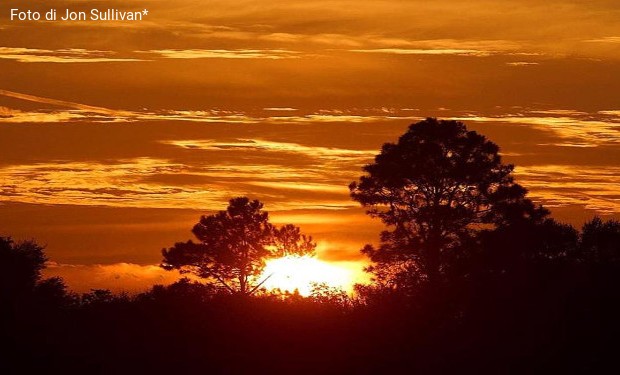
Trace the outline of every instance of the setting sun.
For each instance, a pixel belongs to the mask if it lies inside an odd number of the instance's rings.
[[[0,358],[0,374],[118,375],[195,373],[268,375],[291,374],[489,374],[620,373],[620,99],[620,0],[359,0],[141,0],[0,0],[0,342],[7,342]]]
[[[274,259],[267,262],[267,265],[263,273],[263,278],[268,278],[263,285],[269,290],[278,289],[282,291],[294,292],[296,290],[303,296],[307,296],[311,294],[313,284],[325,284],[331,287],[338,288],[349,291],[354,283],[354,277],[352,271],[320,260],[314,257],[308,256],[289,256],[281,258]]]

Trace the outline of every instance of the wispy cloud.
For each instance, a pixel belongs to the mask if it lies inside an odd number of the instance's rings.
[[[531,189],[532,197],[542,202],[549,207],[580,206],[605,214],[611,214],[620,212],[620,192],[618,188],[620,184],[620,167],[596,166],[552,165],[536,165],[532,166],[517,166],[515,173],[519,182]]]
[[[599,111],[598,113],[600,114],[607,115],[611,116],[618,117],[618,120],[620,120],[620,110],[607,110],[603,111]]]
[[[545,110],[532,110],[527,113],[530,113],[548,115],[557,116],[555,115],[566,116],[572,116],[576,117],[581,116],[586,116],[589,114],[586,112],[569,109],[547,109]]]
[[[242,112],[211,110],[197,111],[175,110],[143,111],[109,110],[105,109],[99,110],[38,110],[26,111],[5,107],[0,107],[0,122],[11,123],[42,123],[91,122],[96,123],[150,121],[176,121],[206,123],[251,124],[261,124],[342,123],[377,123],[398,120],[416,120],[421,117],[386,115],[359,115],[313,114],[294,116],[253,116]],[[285,110],[263,109],[267,112],[294,112]]]
[[[297,190],[318,192],[347,194],[348,190],[347,186],[343,184],[336,184],[318,183],[306,182],[301,184],[297,181],[286,182],[268,181],[259,181],[257,182],[249,182],[250,185],[273,188],[277,189],[288,190]]]
[[[157,174],[171,174],[183,172],[185,166],[166,161],[148,158],[138,158],[130,160],[122,160],[111,164],[71,162],[54,162],[24,165],[15,165],[0,168],[0,177],[3,189],[9,192],[12,201],[27,203],[56,204],[97,205],[125,207],[168,207],[181,206],[197,208],[211,203],[215,205],[230,196],[230,191],[222,186],[182,187],[166,184],[151,184],[141,181],[144,177]]]
[[[611,43],[613,44],[620,43],[620,36],[608,36],[606,37],[599,38],[595,39],[591,39],[585,41],[587,42],[594,43]]]
[[[348,197],[346,186],[353,175],[336,162],[340,155],[357,154],[350,151],[289,145],[279,146],[274,145],[261,148],[263,153],[273,149],[291,150],[295,147],[309,156],[312,149],[328,155],[313,157],[312,161],[290,166],[286,165],[212,163],[207,165],[175,163],[167,160],[144,157],[105,163],[93,162],[54,162],[0,166],[0,191],[4,201],[39,204],[67,204],[89,206],[160,208],[219,209],[222,203],[234,196],[248,195],[270,198],[272,210],[300,208],[342,208],[356,205]],[[314,195],[301,200],[282,192],[301,189]],[[223,142],[217,149],[225,152],[230,146]],[[182,142],[190,149],[195,149],[188,142]],[[254,153],[257,161],[264,160]],[[328,197],[324,193],[334,193]],[[306,189],[298,188],[305,185]]]
[[[505,115],[493,117],[479,116],[475,116],[457,117],[456,119],[464,121],[485,122],[500,122],[516,124],[524,124],[531,125],[541,130],[552,132],[557,136],[566,140],[568,144],[575,144],[597,146],[599,145],[620,144],[620,124],[619,119],[613,119],[606,121],[603,119],[596,119],[585,116],[578,116],[579,112],[567,111],[557,111],[536,111],[514,115]],[[533,116],[537,114],[548,114],[548,116]]]
[[[362,114],[355,114],[350,111],[338,110],[320,110],[315,113],[294,115],[296,116],[270,115],[269,112],[277,112],[286,113],[299,111],[298,109],[285,107],[271,107],[263,109],[263,115],[250,115],[240,111],[223,110],[219,109],[197,110],[175,110],[133,111],[118,109],[113,109],[21,93],[0,89],[0,96],[4,96],[27,101],[55,106],[62,108],[52,110],[44,109],[25,111],[6,107],[0,107],[0,122],[16,123],[29,122],[38,122],[42,123],[82,121],[101,122],[167,121],[180,121],[214,123],[254,124],[261,123],[336,123],[340,122],[357,123],[366,123],[399,120],[417,120],[420,116],[398,116],[394,109],[380,108],[373,108],[361,110]]]
[[[535,62],[530,62],[520,61],[518,62],[507,62],[506,65],[518,67],[522,67],[539,65],[539,63]]]
[[[274,60],[300,58],[302,53],[294,51],[279,49],[169,49],[133,51],[141,56],[148,56],[148,59],[132,57],[120,56],[116,52],[110,51],[79,49],[58,49],[54,50],[16,47],[0,47],[0,59],[13,60],[24,63],[98,63],[121,62],[133,62],[146,61],[158,58],[171,59],[270,59]]]
[[[309,34],[295,33],[270,33],[257,36],[258,39],[272,42],[283,43],[294,43],[302,45],[308,45],[315,44],[336,47],[358,47],[376,40],[374,36],[368,36],[365,38],[358,36],[354,36],[342,34],[328,33]]]
[[[300,53],[294,51],[275,49],[267,49],[263,50],[255,49],[215,49],[211,50],[207,49],[165,49],[161,50],[152,50],[143,52],[155,54],[165,58],[174,59],[206,59],[210,58],[225,59],[270,59],[274,60],[298,58]]]
[[[33,111],[27,112],[0,106],[0,122],[21,123],[39,123],[62,122],[68,122],[88,118],[75,111],[46,111],[48,112]]]
[[[217,149],[256,150],[273,152],[294,153],[303,154],[309,156],[323,158],[336,158],[337,160],[352,159],[357,159],[366,160],[376,154],[377,150],[357,150],[318,146],[309,146],[295,143],[279,142],[257,139],[239,139],[234,141],[225,142],[214,140],[185,140],[161,141],[163,143],[189,149]]]
[[[116,53],[111,51],[106,51],[79,49],[58,49],[54,50],[44,49],[5,47],[0,47],[0,59],[7,59],[25,63],[91,63],[114,62],[128,62],[143,61],[139,59],[116,57]]]
[[[274,123],[335,123],[339,122],[354,123],[370,123],[397,120],[412,120],[419,119],[419,117],[386,115],[365,115],[343,114],[307,114],[309,115],[297,116],[274,116],[263,119],[264,121]]]
[[[116,110],[102,107],[94,106],[73,102],[60,100],[32,95],[6,90],[0,89],[0,96],[3,96],[28,101],[37,103],[50,105],[79,110],[84,112],[88,112],[113,116],[132,116],[134,112],[120,110]],[[11,114],[11,110],[5,108],[4,111],[5,118],[9,118]],[[16,114],[14,110],[12,114]]]
[[[450,55],[463,56],[484,57],[502,54],[510,55],[529,54],[523,45],[512,41],[502,40],[467,40],[445,39],[423,40],[395,40],[384,38],[375,39],[376,43],[384,47],[357,49],[351,49],[350,52],[404,55]]]
[[[472,50],[464,49],[415,49],[393,48],[381,48],[379,49],[360,49],[350,50],[351,52],[368,53],[403,55],[447,55],[470,56],[484,57],[493,54],[491,51]]]
[[[285,107],[266,107],[268,108],[264,108],[262,109],[266,111],[285,112],[294,112],[299,110],[295,108]]]

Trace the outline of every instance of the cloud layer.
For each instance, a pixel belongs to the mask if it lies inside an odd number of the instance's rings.
[[[529,189],[533,198],[553,208],[554,214],[577,225],[595,214],[620,218],[617,174],[620,160],[620,110],[617,99],[620,88],[620,6],[614,1],[523,0],[421,1],[338,0],[208,1],[189,0],[163,1],[110,0],[105,5],[122,9],[149,8],[149,18],[142,22],[98,22],[15,23],[0,19],[0,229],[21,238],[33,237],[48,245],[48,253],[72,284],[119,287],[137,280],[156,282],[162,276],[156,268],[161,248],[191,237],[189,230],[201,214],[224,208],[228,198],[244,194],[262,200],[276,221],[298,223],[321,243],[321,256],[332,261],[360,262],[359,249],[367,242],[376,241],[382,225],[367,218],[348,196],[347,185],[360,176],[362,166],[371,161],[384,142],[395,141],[409,124],[427,116],[459,119],[499,144],[506,161],[516,165],[515,178]],[[31,7],[88,10],[94,3],[78,0],[51,0]],[[24,6],[19,0],[7,0],[4,9]]]

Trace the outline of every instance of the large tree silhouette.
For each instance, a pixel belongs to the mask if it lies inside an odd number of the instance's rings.
[[[251,201],[244,196],[230,200],[227,210],[208,216],[202,216],[192,231],[199,242],[190,241],[176,244],[171,248],[162,250],[163,258],[162,267],[190,273],[215,282],[233,294],[252,295],[266,280],[259,280],[267,259],[291,255],[305,255],[314,253],[316,245],[310,236],[303,235],[298,227],[289,224],[279,228],[274,227],[269,221],[268,213],[262,210],[264,205],[258,200]]]
[[[14,298],[15,296],[32,293],[36,285],[41,279],[41,273],[45,266],[47,259],[44,253],[44,248],[33,241],[14,242],[11,238],[0,237],[0,292],[3,300],[10,297]]]
[[[55,277],[44,279],[42,273],[46,266],[47,258],[44,252],[44,247],[32,240],[16,242],[9,237],[0,237],[0,301],[1,311],[7,308],[15,313],[21,309],[32,308],[33,304],[41,305],[45,304],[51,306],[69,302],[72,297],[67,294],[64,282],[61,278]]]
[[[409,285],[427,281],[434,283],[440,281],[448,261],[465,241],[469,241],[479,230],[510,225],[521,220],[541,220],[547,213],[545,209],[535,207],[526,197],[526,189],[515,183],[511,174],[514,166],[502,164],[498,146],[474,131],[468,131],[463,123],[455,121],[446,121],[430,118],[410,126],[407,132],[399,138],[398,143],[386,143],[373,163],[364,167],[365,175],[350,185],[351,197],[369,210],[367,214],[381,219],[388,228],[381,235],[381,244],[378,248],[368,245],[362,250],[375,264],[368,269],[374,272],[378,281],[395,285]]]

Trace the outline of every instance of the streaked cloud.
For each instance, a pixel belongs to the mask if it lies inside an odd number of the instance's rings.
[[[184,50],[176,49],[167,49],[163,50],[154,50],[146,51],[144,52],[155,54],[165,58],[174,59],[207,59],[211,58],[224,59],[269,59],[273,60],[298,58],[300,53],[292,51],[275,49],[268,50],[246,49],[227,50],[227,49],[210,50],[206,49],[188,49]]]
[[[287,107],[266,107],[268,108],[264,108],[262,109],[266,111],[285,112],[292,112],[299,111],[299,109]]]
[[[351,49],[352,52],[372,53],[402,55],[450,55],[465,56],[484,57],[501,54],[511,55],[528,54],[522,45],[516,42],[505,40],[465,40],[447,39],[425,40],[404,40],[392,41],[389,39],[380,39],[381,44],[391,44],[390,48]]]
[[[287,182],[265,181],[261,181],[257,182],[249,182],[250,185],[268,187],[277,189],[290,190],[297,190],[319,192],[334,193],[346,195],[349,191],[346,185],[336,184],[319,183],[315,183],[307,182],[302,184],[295,181]]]
[[[232,192],[222,186],[181,187],[162,184],[158,185],[141,182],[141,178],[155,174],[172,174],[182,172],[185,167],[179,164],[174,164],[164,160],[140,158],[107,164],[97,163],[60,162],[8,166],[0,168],[0,176],[3,188],[8,191],[12,201],[26,203],[51,204],[105,205],[120,207],[171,207],[180,206],[197,208],[227,200]]]
[[[36,103],[45,104],[61,107],[69,108],[91,113],[102,114],[112,116],[131,116],[133,113],[129,111],[117,110],[67,101],[21,93],[2,89],[0,89],[0,96],[23,100]],[[9,109],[5,108],[3,113],[8,117],[11,114]],[[23,114],[24,112],[19,111]]]
[[[520,61],[518,62],[507,62],[506,65],[518,67],[532,66],[539,65],[539,63],[535,62],[530,62]]]
[[[417,119],[420,117],[402,116],[376,115],[356,115],[352,114],[348,115],[340,114],[342,115],[334,114],[310,114],[302,116],[273,116],[265,119],[266,121],[276,123],[280,122],[283,123],[324,123],[335,122],[358,123],[367,123],[387,121],[398,120],[412,120]]]
[[[606,122],[602,119],[585,118],[575,116],[570,118],[568,115],[578,113],[570,112],[556,112],[547,112],[550,116],[532,116],[533,113],[527,113],[516,115],[508,115],[493,117],[474,116],[458,117],[457,119],[464,121],[483,122],[500,122],[516,124],[524,124],[531,125],[538,129],[546,131],[552,132],[560,138],[567,140],[566,144],[592,145],[593,146],[609,144],[620,144],[620,123],[616,118]]]
[[[218,209],[222,203],[235,196],[250,195],[273,201],[271,207],[275,210],[318,207],[332,209],[355,206],[348,198],[347,184],[353,177],[352,172],[343,171],[339,165],[347,156],[361,161],[362,152],[270,142],[263,142],[252,150],[301,153],[313,159],[296,167],[261,164],[218,164],[202,165],[174,163],[170,161],[148,158],[141,158],[103,163],[89,162],[54,162],[0,167],[0,190],[4,201],[38,204],[64,204],[121,207],[211,209]],[[223,150],[244,147],[228,143],[214,143],[200,147]],[[284,192],[293,190],[313,193],[302,200]],[[195,142],[179,142],[187,148],[196,149]],[[326,181],[341,181],[330,183]]]
[[[26,122],[39,123],[64,122],[100,122],[104,123],[115,122],[160,121],[177,121],[207,123],[226,123],[233,124],[286,123],[290,124],[327,123],[370,123],[400,120],[415,120],[421,117],[386,115],[363,115],[311,114],[295,116],[272,115],[259,116],[247,114],[242,112],[210,110],[194,111],[176,110],[140,111],[113,110],[109,109],[77,110],[36,110],[26,111],[5,107],[0,107],[0,122],[11,123],[22,123]],[[265,108],[264,112],[293,112],[297,110]]]
[[[612,116],[617,117],[619,121],[620,119],[620,110],[607,110],[603,111],[599,111],[598,113],[600,114]]]
[[[356,114],[349,110],[320,110],[315,113],[295,115],[296,116],[270,115],[270,111],[286,113],[299,111],[298,109],[286,107],[271,107],[263,108],[264,115],[251,115],[241,111],[215,109],[199,110],[167,110],[169,109],[133,111],[118,109],[113,109],[21,93],[7,90],[0,89],[0,96],[18,99],[36,103],[56,106],[61,108],[52,110],[48,109],[42,109],[25,111],[6,107],[0,107],[0,122],[13,122],[17,123],[30,122],[40,123],[81,121],[102,122],[168,121],[180,121],[214,123],[254,124],[261,123],[318,123],[343,122],[356,123],[377,122],[397,120],[418,120],[420,116],[408,116],[396,115],[394,109],[380,108],[372,108],[360,110],[361,114]]]
[[[593,210],[601,214],[612,214],[620,212],[620,192],[618,188],[620,184],[620,167],[598,166],[548,165],[535,165],[533,166],[517,166],[515,173],[519,182],[530,189],[532,197],[550,207],[582,206],[589,210]]]
[[[544,110],[531,110],[527,112],[530,113],[547,115],[551,115],[554,116],[556,115],[565,116],[585,116],[590,115],[586,112],[569,109],[548,109]]]
[[[358,36],[353,36],[344,34],[328,33],[309,34],[293,33],[271,33],[257,36],[258,39],[272,42],[283,43],[291,43],[308,46],[309,45],[315,44],[333,47],[357,47],[369,43],[376,42],[377,40],[375,36],[367,36],[366,38]]]
[[[116,53],[112,51],[106,51],[79,49],[59,49],[55,50],[28,48],[0,47],[0,59],[6,59],[26,63],[93,63],[116,62],[134,62],[143,60],[132,58],[126,58],[116,57]]]
[[[613,44],[620,43],[620,36],[610,36],[601,38],[586,40],[586,42],[595,43],[611,43]]]
[[[75,111],[53,111],[49,112],[33,111],[27,112],[0,106],[0,122],[21,123],[38,123],[61,122],[68,122],[88,118]]]
[[[223,150],[227,149],[244,150],[256,150],[273,152],[294,153],[302,154],[313,157],[333,159],[335,161],[342,161],[346,159],[367,160],[376,154],[377,150],[357,150],[318,146],[310,146],[293,143],[279,142],[257,139],[240,139],[230,142],[225,142],[213,140],[186,140],[162,141],[162,143],[168,144],[188,149],[218,149]]]
[[[402,55],[448,55],[471,56],[477,56],[479,57],[492,55],[492,51],[486,51],[462,49],[414,49],[392,48],[382,48],[378,49],[362,49],[350,50],[351,52],[372,53]]]

